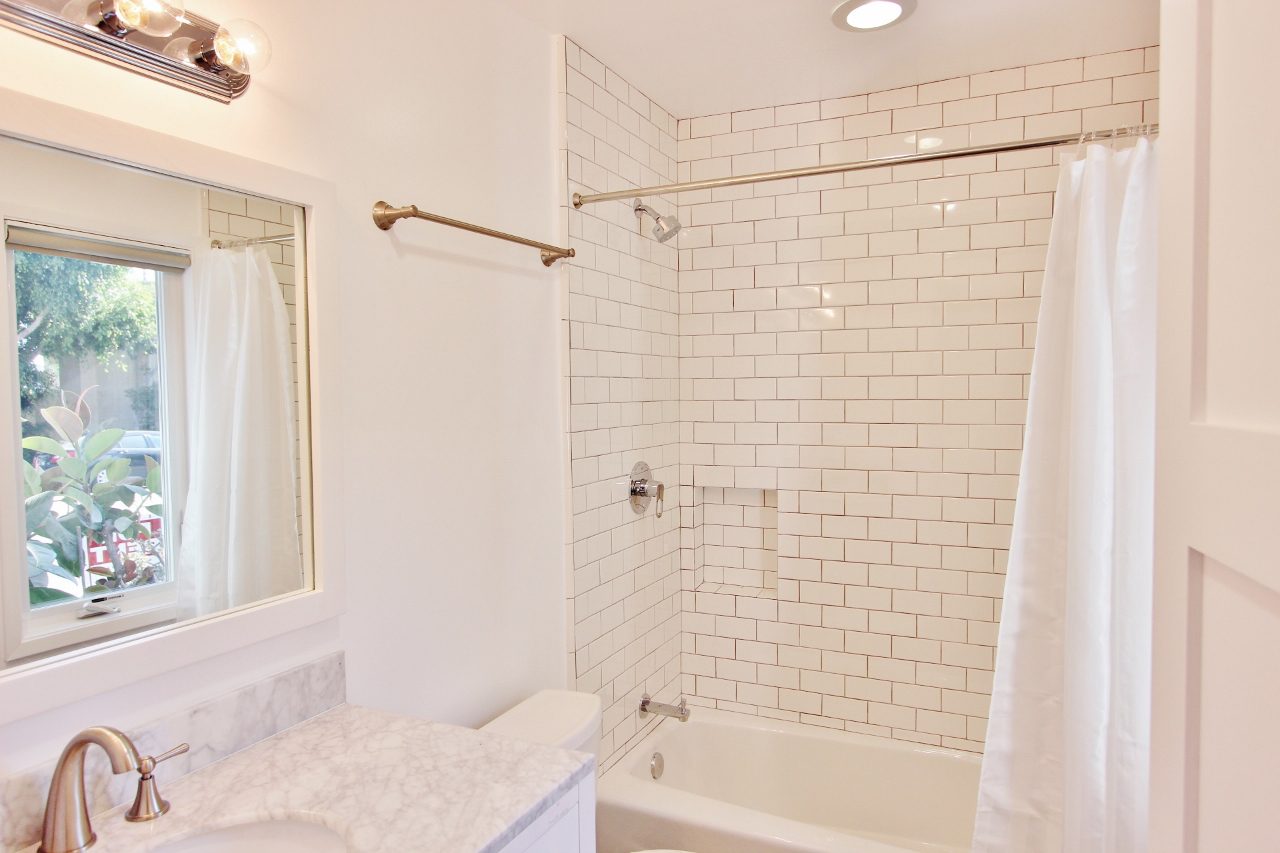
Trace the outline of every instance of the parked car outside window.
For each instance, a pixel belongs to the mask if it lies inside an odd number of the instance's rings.
[[[116,457],[130,459],[130,475],[146,478],[148,457],[158,464],[161,462],[162,450],[160,431],[132,430],[126,432],[114,449],[108,454]]]

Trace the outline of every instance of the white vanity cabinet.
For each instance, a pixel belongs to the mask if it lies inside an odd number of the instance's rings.
[[[593,775],[581,781],[576,788],[565,794],[506,846],[502,848],[502,853],[593,853],[596,849],[595,818],[596,802],[595,779]]]

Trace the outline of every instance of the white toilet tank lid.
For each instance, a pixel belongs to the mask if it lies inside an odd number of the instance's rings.
[[[599,726],[602,712],[601,700],[597,695],[567,690],[545,689],[529,697],[483,727],[485,731],[496,732],[525,740],[589,752],[587,744]]]

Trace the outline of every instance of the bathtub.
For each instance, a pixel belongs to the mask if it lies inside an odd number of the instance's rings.
[[[599,853],[621,853],[658,848],[674,848],[703,853],[901,853],[905,851],[956,853],[970,850],[981,760],[973,754],[697,707],[688,723],[666,719],[601,778],[597,813]],[[654,752],[661,752],[666,769],[658,780],[652,779],[650,765]]]

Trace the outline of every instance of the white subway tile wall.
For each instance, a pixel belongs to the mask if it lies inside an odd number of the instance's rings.
[[[655,722],[638,720],[639,699],[646,692],[663,701],[674,701],[680,690],[680,617],[679,382],[679,282],[675,244],[659,244],[650,234],[652,220],[638,221],[629,201],[601,204],[575,210],[568,205],[569,193],[608,191],[672,181],[676,175],[676,119],[577,45],[566,40],[560,92],[564,123],[561,164],[568,184],[565,212],[574,261],[561,267],[565,375],[567,384],[571,521],[567,541],[570,670],[577,688],[603,697],[601,766],[608,767]],[[650,464],[655,478],[670,485],[661,519],[652,504],[644,515],[634,514],[628,501],[628,473],[639,460]],[[674,199],[647,198],[662,215],[675,212]]]
[[[974,156],[680,195],[679,307],[668,300],[669,257],[635,231],[622,204],[572,219],[583,242],[612,249],[604,256],[587,252],[573,274],[573,360],[575,521],[587,515],[575,545],[579,603],[596,587],[595,568],[618,551],[617,534],[637,524],[618,512],[611,483],[638,446],[654,447],[669,436],[670,323],[679,320],[681,602],[661,612],[683,620],[681,689],[696,704],[976,751],[983,746],[1037,312],[1058,168],[1052,150]],[[678,181],[952,148],[1157,121],[1158,48],[1148,47],[836,99],[679,120],[677,128]],[[664,176],[668,155],[654,154],[660,133],[638,140],[651,168],[621,163],[637,141],[587,106],[635,97],[622,85],[610,100],[609,74],[570,63],[570,167],[575,181],[612,189]],[[602,351],[628,353],[642,351],[648,395],[628,411],[658,419],[638,445],[632,421],[611,421],[609,435],[592,439],[609,393]],[[638,276],[664,298],[641,332],[601,319],[601,305],[633,291]],[[641,528],[623,541],[662,534],[662,544],[644,550],[669,565],[668,528]],[[615,538],[590,549],[588,532],[607,530]],[[662,442],[661,466],[673,465],[677,449]],[[579,629],[604,601],[578,612]],[[635,732],[630,724],[616,733],[614,748]],[[622,386],[624,410],[638,386]],[[577,644],[597,641],[594,627]],[[599,140],[619,138],[601,154]]]

